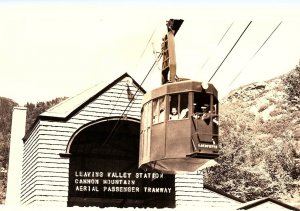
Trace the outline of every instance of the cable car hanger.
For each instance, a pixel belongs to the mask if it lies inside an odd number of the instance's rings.
[[[162,60],[162,84],[169,83],[171,83],[179,80],[179,79],[176,74],[176,62],[175,49],[175,45],[174,38],[176,34],[184,21],[181,19],[169,19],[171,20],[167,21],[167,26],[168,32],[163,38],[162,48],[161,50],[163,59]],[[170,72],[170,76],[168,78],[168,76]]]

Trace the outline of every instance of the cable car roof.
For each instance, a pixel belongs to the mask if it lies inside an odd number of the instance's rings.
[[[169,94],[181,93],[188,92],[202,92],[203,90],[208,94],[212,94],[216,99],[218,96],[218,92],[214,85],[210,83],[207,84],[203,82],[191,80],[183,80],[185,81],[181,81],[172,83],[167,83],[151,91],[146,93],[144,96],[142,104],[143,104],[153,99]]]

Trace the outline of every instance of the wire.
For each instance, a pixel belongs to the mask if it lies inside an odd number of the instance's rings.
[[[150,37],[144,49],[139,57],[138,62],[137,60],[136,67],[137,67],[145,53],[147,48],[148,48],[148,46],[154,35],[157,29],[158,25],[159,24],[157,24],[152,33],[150,36]]]
[[[234,22],[233,21],[229,27],[228,27],[226,31],[221,38],[218,43],[216,47],[215,46],[215,50],[220,44],[223,40],[226,35],[232,26]],[[210,59],[211,55],[209,55],[207,59],[205,61],[201,67],[201,70],[204,68]]]
[[[234,22],[233,21],[226,31],[218,43],[217,46],[221,43],[223,39],[232,26]]]
[[[110,118],[112,114],[115,109],[116,106],[120,99],[120,98],[124,92],[125,90],[124,88],[119,95],[113,106],[113,107],[110,112],[109,115]]]
[[[159,54],[152,67],[151,66],[152,70],[155,66],[156,65],[157,65],[160,60],[162,56],[162,53],[159,53]],[[141,85],[142,87],[142,85],[150,73],[151,72],[150,70],[142,82]],[[129,108],[128,111],[132,108],[133,104],[134,103],[132,103]],[[159,70],[159,67],[158,68]]]
[[[246,64],[239,72],[235,77],[230,83],[227,88],[229,88],[235,81],[240,75],[243,71],[248,65],[250,62],[257,54],[262,48],[274,33],[279,27],[281,25],[282,21],[275,27],[275,28],[263,43],[258,49],[252,56],[248,61]]]
[[[242,33],[239,37],[237,41],[235,43],[231,49],[227,54],[226,56],[218,67],[215,71],[211,77],[208,82],[212,81],[211,80],[215,75],[224,62],[232,51],[241,38],[252,22],[251,20],[249,23]]]
[[[139,58],[137,64],[136,62],[136,66],[138,65],[144,55],[145,52],[148,47],[148,46],[154,35],[157,29],[158,25],[159,24],[157,24],[149,38],[149,39],[146,45]],[[111,115],[115,108],[116,104],[114,104],[114,106],[112,110],[111,111],[109,116],[111,116]],[[123,90],[121,94],[120,92],[119,98],[118,96],[117,103],[122,94],[124,90]],[[124,116],[124,113],[123,114]]]
[[[133,100],[129,102],[124,110],[122,114],[116,123],[113,128],[110,132],[109,135],[108,135],[103,143],[103,145],[104,145],[109,142],[111,138],[114,134],[120,121],[124,116],[124,115],[130,104],[132,104]],[[142,87],[143,84],[150,73],[155,66],[158,62],[158,61],[162,55],[162,53],[160,53],[158,57],[159,59],[155,61],[154,62],[153,64],[147,73],[140,85],[140,86],[138,86],[136,91],[134,95],[133,94],[133,99],[135,99],[136,94],[140,91],[140,87]]]

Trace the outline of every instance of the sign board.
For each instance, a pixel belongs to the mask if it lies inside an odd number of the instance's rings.
[[[175,207],[175,194],[174,175],[169,175],[153,172],[145,172],[137,170],[128,172],[108,171],[100,171],[95,171],[77,170],[73,171],[73,175],[70,175],[69,197],[75,199],[78,203],[74,201],[69,205],[85,206],[98,204],[96,206],[114,206],[118,207],[123,205],[118,203],[119,199],[128,203],[124,206],[135,207]],[[110,204],[102,203],[110,200]],[[95,201],[99,201],[96,204]]]
[[[107,144],[103,144],[102,137],[107,137],[102,133],[109,130],[100,129],[100,127],[109,127],[105,123],[91,126],[97,128],[84,130],[74,141],[70,159],[69,176],[69,189],[68,206],[87,206],[110,207],[167,207],[171,208],[175,207],[175,175],[163,174],[151,171],[147,172],[138,168],[139,134],[134,135],[135,131],[139,132],[139,124],[135,124],[129,121],[126,124],[125,120],[119,127],[119,134],[113,137]]]

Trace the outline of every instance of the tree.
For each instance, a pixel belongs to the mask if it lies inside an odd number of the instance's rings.
[[[288,99],[290,103],[295,104],[293,105],[299,104],[300,100],[299,101],[300,93],[300,61],[299,63],[295,68],[294,70],[293,70],[288,74],[283,79],[286,86],[287,93],[289,97]]]

